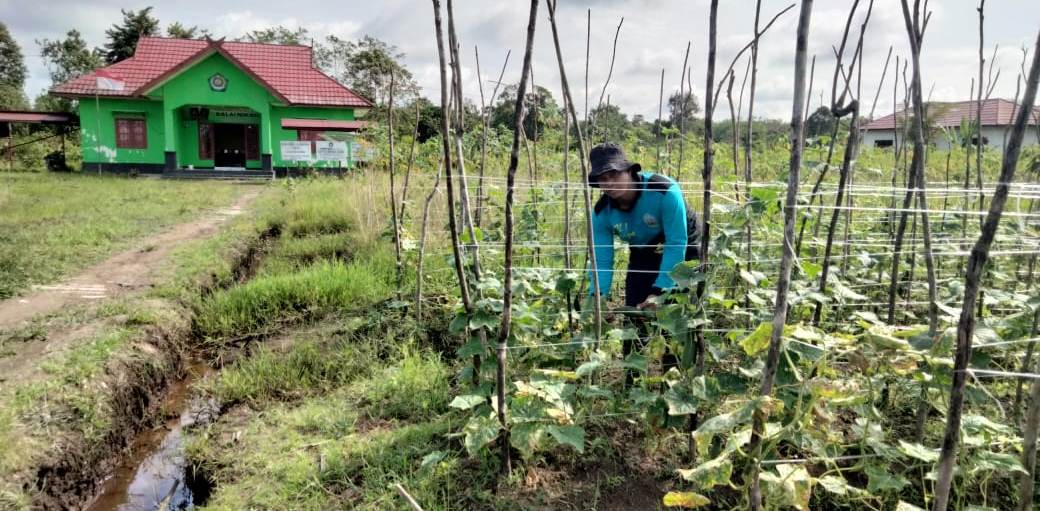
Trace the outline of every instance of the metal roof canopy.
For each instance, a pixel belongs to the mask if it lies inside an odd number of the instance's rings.
[[[41,112],[13,110],[11,111],[0,111],[0,122],[9,123],[33,123],[56,124],[78,124],[79,120],[77,115],[63,112]]]
[[[61,155],[61,165],[64,166],[65,154],[65,148],[64,135],[69,131],[68,127],[75,127],[79,125],[79,117],[73,114],[62,112],[39,112],[15,110],[0,111],[0,138],[8,139],[2,153],[7,156],[9,166],[13,171],[13,149],[25,145],[36,143],[60,135],[62,142]],[[45,124],[61,126],[60,132],[29,141],[14,145],[11,127],[13,123],[40,124]]]
[[[284,129],[319,129],[329,131],[345,131],[349,132],[358,131],[366,127],[368,123],[364,121],[322,120],[324,119],[300,119],[286,118],[281,120],[281,127]]]

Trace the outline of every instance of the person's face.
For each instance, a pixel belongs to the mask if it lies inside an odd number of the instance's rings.
[[[599,178],[599,186],[603,192],[613,199],[621,199],[629,195],[633,187],[633,183],[630,171],[625,170],[621,171],[614,171],[603,174]]]

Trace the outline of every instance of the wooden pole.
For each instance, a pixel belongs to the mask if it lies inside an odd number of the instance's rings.
[[[598,350],[602,334],[602,315],[601,304],[602,290],[600,286],[597,263],[594,248],[592,221],[593,212],[588,183],[588,152],[586,148],[585,135],[577,117],[564,66],[555,17],[555,0],[546,0],[557,59],[565,104],[570,113],[572,121],[576,127],[581,157],[583,199],[584,200],[587,254],[592,277],[594,317],[595,346]]]
[[[1027,123],[1035,102],[1038,83],[1040,79],[1040,33],[1038,33],[1033,52],[1033,59],[1026,83],[1025,93],[1005,150],[999,178],[979,237],[971,251],[967,266],[964,295],[957,330],[953,377],[945,431],[937,469],[937,478],[933,511],[943,511],[947,509],[956,459],[956,451],[959,439],[966,378],[972,350],[972,342],[975,324],[975,307],[979,292],[981,276],[989,255],[989,251],[996,233],[1018,162]],[[902,0],[905,19],[910,19],[906,0]],[[1029,473],[1029,481],[1033,481],[1033,474]]]
[[[507,172],[507,190],[505,206],[505,224],[504,229],[505,249],[504,260],[503,305],[497,350],[496,385],[497,407],[497,415],[502,431],[500,438],[501,456],[500,473],[507,474],[511,471],[511,461],[509,439],[509,428],[506,419],[505,384],[505,368],[507,347],[511,324],[513,244],[513,208],[515,188],[515,176],[518,165],[520,140],[520,136],[524,128],[525,102],[525,94],[530,71],[534,37],[536,28],[538,0],[531,0],[524,57],[521,78],[519,83],[514,111],[513,133],[509,164]]]
[[[788,290],[793,259],[794,225],[797,212],[797,198],[804,140],[804,114],[808,40],[813,0],[802,0],[797,31],[796,42],[793,103],[791,123],[791,149],[788,181],[785,202],[785,215],[784,238],[771,336],[767,359],[763,373],[760,396],[770,396],[779,360],[780,339],[786,322]],[[763,508],[759,480],[760,463],[762,456],[762,438],[766,418],[762,408],[755,408],[753,415],[752,434],[748,450],[753,455],[749,491],[749,503],[752,510],[757,511]]]

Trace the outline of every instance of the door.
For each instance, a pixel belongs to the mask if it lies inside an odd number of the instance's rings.
[[[246,164],[246,154],[245,131],[242,124],[213,124],[215,153],[214,158],[215,167],[237,167],[244,168]]]

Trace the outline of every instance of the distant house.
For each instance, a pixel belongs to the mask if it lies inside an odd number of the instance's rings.
[[[981,116],[981,133],[983,146],[1003,150],[1006,142],[1005,135],[1014,121],[1017,107],[1014,102],[1003,99],[991,99],[982,101]],[[903,111],[885,116],[871,122],[862,129],[863,135],[861,144],[865,147],[890,147],[898,141],[902,145],[904,137],[912,141],[912,137],[908,128],[913,116],[912,110],[908,113]],[[955,136],[963,122],[975,122],[977,101],[962,101],[960,102],[929,102],[927,108],[926,119],[930,120],[933,128],[950,131]],[[1034,108],[1034,112],[1029,121],[1029,127],[1023,141],[1023,145],[1034,145],[1040,143],[1040,108]],[[946,149],[950,147],[950,139],[941,133],[934,135],[932,141],[937,147]],[[977,144],[976,138],[973,134],[971,144]]]
[[[347,169],[353,165],[351,134],[366,124],[356,119],[372,107],[371,103],[318,70],[312,63],[312,48],[304,46],[141,37],[133,57],[62,84],[49,91],[53,95],[78,99],[84,168],[94,165],[107,171],[153,173],[204,169],[273,171],[299,166]]]

